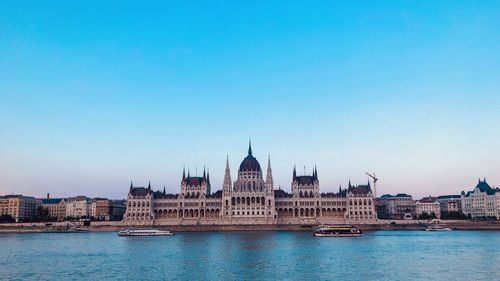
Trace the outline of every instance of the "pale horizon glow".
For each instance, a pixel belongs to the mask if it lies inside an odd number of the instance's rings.
[[[380,179],[377,186],[378,194],[408,193],[416,197],[456,194],[472,189],[483,176],[491,186],[500,186],[500,32],[500,3],[493,1],[437,1],[399,2],[387,1],[348,3],[343,1],[270,3],[257,1],[248,3],[222,2],[143,3],[137,4],[118,2],[53,3],[41,2],[21,3],[13,1],[0,4],[0,195],[13,194],[60,197],[83,195],[94,197],[125,198],[131,181],[138,186],[147,186],[149,180],[155,189],[178,193],[183,166],[201,175],[204,167],[209,168],[213,192],[221,188],[226,158],[229,154],[232,181],[236,179],[238,166],[246,155],[249,135],[252,139],[253,152],[265,173],[270,153],[275,185],[289,192],[294,164],[299,174],[308,173],[317,165],[321,192],[337,192],[339,185],[367,183],[365,172],[375,172]]]

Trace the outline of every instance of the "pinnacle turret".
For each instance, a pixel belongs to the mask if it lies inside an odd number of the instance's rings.
[[[266,184],[268,188],[268,190],[271,190],[273,186],[272,167],[271,169],[270,154],[268,157],[268,163],[266,179]]]
[[[228,155],[226,161],[225,176],[224,174],[223,191],[225,192],[230,192],[231,190],[231,178],[229,164]]]

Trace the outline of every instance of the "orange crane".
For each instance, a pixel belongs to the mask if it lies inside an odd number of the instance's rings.
[[[378,180],[378,179],[375,175],[375,173],[371,174],[367,172],[364,173],[369,176],[371,178],[372,178],[374,185],[374,198],[378,197],[377,196],[376,189],[376,184]]]

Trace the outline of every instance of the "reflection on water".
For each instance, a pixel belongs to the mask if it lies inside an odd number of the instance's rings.
[[[179,233],[171,237],[119,237],[114,233],[30,234],[16,234],[0,235],[0,280],[21,279],[54,280],[58,279],[171,280],[405,280],[441,280],[445,279],[468,280],[500,280],[500,271],[497,266],[500,262],[500,231],[457,231],[438,233],[419,231],[395,232],[371,232],[360,238],[315,238],[308,232],[229,232]]]

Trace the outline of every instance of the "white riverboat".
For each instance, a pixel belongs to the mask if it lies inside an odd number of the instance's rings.
[[[429,225],[426,229],[426,231],[451,231],[452,229],[450,228],[438,225]]]
[[[363,234],[360,230],[355,227],[351,225],[321,225],[315,230],[313,235],[317,237],[358,237],[363,235]]]
[[[167,230],[146,229],[129,229],[131,228],[118,232],[118,236],[169,236],[173,235],[173,233]]]

